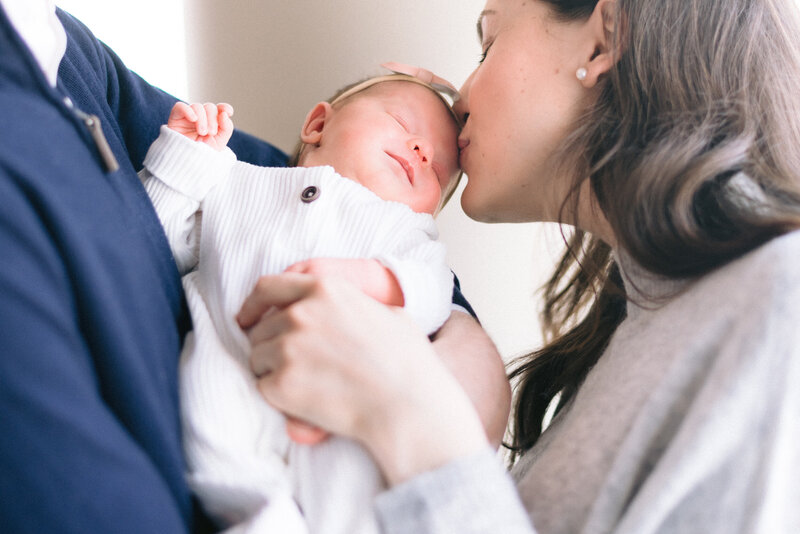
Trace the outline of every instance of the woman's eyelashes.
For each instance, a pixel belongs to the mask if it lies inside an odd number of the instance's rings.
[[[479,63],[483,63],[485,60],[490,49],[492,45],[491,41],[487,43],[487,44],[483,49],[482,53],[480,55],[479,59]]]

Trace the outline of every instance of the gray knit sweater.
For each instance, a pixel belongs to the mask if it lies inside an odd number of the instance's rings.
[[[628,315],[571,403],[556,417],[535,447],[518,462],[509,478],[491,451],[452,463],[418,477],[379,496],[377,506],[386,533],[442,534],[447,533],[538,534],[800,533],[800,231],[779,238],[694,282],[667,280],[650,275],[623,255],[620,259],[628,293],[641,305],[628,302]],[[683,290],[659,305],[645,303],[641,294],[662,296]]]

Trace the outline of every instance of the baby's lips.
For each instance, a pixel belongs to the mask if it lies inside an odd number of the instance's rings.
[[[413,185],[414,183],[414,177],[415,171],[413,166],[408,161],[401,157],[391,153],[389,153],[389,156],[396,160],[403,168],[405,171],[409,181]]]

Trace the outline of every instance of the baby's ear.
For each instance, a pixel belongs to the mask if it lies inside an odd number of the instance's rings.
[[[318,102],[307,115],[301,131],[301,139],[305,144],[318,145],[321,139],[324,127],[333,110],[331,105],[327,102]]]

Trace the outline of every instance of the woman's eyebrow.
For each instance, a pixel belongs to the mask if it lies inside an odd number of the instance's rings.
[[[483,29],[482,24],[485,17],[489,15],[495,15],[497,12],[494,10],[485,10],[481,12],[477,21],[477,32],[480,42],[483,43]]]

